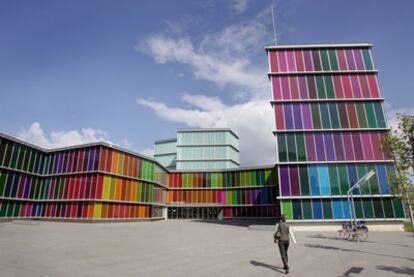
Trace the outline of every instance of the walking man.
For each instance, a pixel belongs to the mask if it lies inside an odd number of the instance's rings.
[[[282,214],[281,216],[280,223],[277,223],[275,227],[274,237],[275,243],[279,244],[278,245],[281,257],[284,267],[284,269],[287,275],[289,273],[288,258],[288,252],[290,237],[295,245],[296,245],[296,241],[294,235],[290,226],[286,221],[286,217]]]

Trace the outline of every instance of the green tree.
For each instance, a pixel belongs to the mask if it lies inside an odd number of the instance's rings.
[[[408,209],[414,236],[414,224],[412,207],[413,193],[413,185],[412,176],[413,178],[412,170],[414,170],[413,155],[414,157],[414,115],[409,115],[397,114],[399,121],[397,128],[392,128],[388,134],[382,138],[382,145],[384,149],[388,154],[389,158],[393,160],[396,168],[395,172],[391,177],[391,184],[395,195],[403,200]]]

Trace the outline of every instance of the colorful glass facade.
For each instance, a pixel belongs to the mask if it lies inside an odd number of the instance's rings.
[[[277,190],[276,168],[239,169],[234,171],[200,172],[169,172],[154,160],[102,143],[52,150],[47,150],[28,144],[6,135],[0,134],[0,218],[32,218],[78,220],[126,220],[164,217],[163,210],[169,207],[171,214],[178,209],[180,218],[189,218],[189,214],[181,213],[182,209],[193,209],[194,217],[210,216],[213,207],[217,217],[219,212],[222,217],[278,217],[280,209],[276,199]],[[203,208],[196,211],[194,207]]]
[[[325,45],[273,46],[267,48],[269,67],[268,75],[272,85],[273,105],[275,117],[275,128],[274,132],[277,148],[277,164],[280,188],[278,195],[281,202],[281,210],[291,220],[342,220],[350,217],[350,211],[346,196],[347,190],[371,169],[377,173],[360,190],[354,191],[356,215],[358,218],[379,219],[404,218],[404,210],[401,202],[392,196],[390,186],[390,175],[395,170],[393,164],[381,147],[380,139],[388,130],[383,109],[383,103],[378,86],[377,75],[372,59],[371,44],[355,44],[353,45]]]

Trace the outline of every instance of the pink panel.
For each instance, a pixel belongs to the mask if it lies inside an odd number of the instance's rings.
[[[296,63],[297,71],[302,72],[306,69],[304,69],[304,64],[303,60],[302,51],[300,50],[295,50],[295,59]]]
[[[345,153],[346,160],[355,160],[353,149],[353,147],[352,138],[350,133],[344,133],[343,136],[344,145]]]
[[[364,154],[364,159],[367,160],[374,160],[374,156],[373,152],[370,138],[369,133],[364,132],[364,133],[361,134],[362,144],[363,142]]]
[[[369,76],[368,74],[368,79],[371,93],[371,97],[374,98],[379,98],[380,96],[380,94],[377,81],[376,75],[370,74]]]
[[[290,78],[289,76],[290,83],[290,87],[292,99],[299,99],[299,93],[298,80],[296,76],[291,76]]]
[[[348,69],[346,61],[345,54],[344,50],[339,50],[338,49],[337,54],[339,65],[340,70],[346,70]]]
[[[277,100],[281,100],[282,99],[281,92],[281,84],[280,77],[272,77],[273,95],[273,99]],[[175,184],[174,187],[176,187]]]
[[[295,62],[294,51],[292,50],[288,50],[287,52],[286,50],[287,57],[288,67],[288,71],[291,72],[295,72],[297,71],[296,68]]]
[[[282,91],[282,96],[284,100],[286,100],[291,99],[290,94],[289,88],[288,77],[284,76],[285,77],[281,77]]]
[[[278,51],[277,54],[277,59],[279,63],[279,68],[280,72],[286,72],[287,70],[286,53],[286,51]]]
[[[362,97],[365,98],[370,98],[370,93],[369,86],[368,82],[367,77],[366,75],[360,75],[359,78],[359,82],[361,86]]]
[[[283,130],[285,129],[284,122],[284,117],[283,113],[282,104],[276,104],[274,105],[275,113],[276,129],[279,130]]]
[[[309,161],[316,161],[315,143],[313,134],[306,133],[305,136],[306,145],[307,151],[307,156]]]

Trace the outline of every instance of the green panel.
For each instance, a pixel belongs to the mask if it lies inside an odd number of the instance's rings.
[[[363,212],[362,201],[361,199],[354,199],[354,204],[356,216],[358,218],[364,218]]]
[[[373,201],[375,216],[375,218],[384,218],[384,214],[381,200],[380,198],[374,198]]]
[[[1,172],[0,173],[0,197],[3,197],[4,192],[6,185],[7,175],[5,173]]]
[[[226,191],[226,201],[228,205],[232,205],[232,191]]]
[[[308,176],[307,166],[305,165],[299,165],[300,180],[300,184],[301,194],[303,196],[310,195],[309,181]]]
[[[6,147],[5,150],[6,151],[5,156],[3,162],[3,166],[10,167],[10,163],[13,151],[13,144],[10,142],[8,142]]]
[[[0,138],[0,166],[4,165],[3,164],[3,160],[6,154],[7,141],[3,139],[2,141]]]
[[[324,78],[326,89],[328,99],[334,99],[335,97],[334,84],[333,86],[332,76],[325,76]]]
[[[325,87],[323,79],[323,76],[318,75],[317,77],[316,75],[316,82],[317,86],[318,96],[320,99],[326,99],[326,94]]]
[[[296,143],[297,147],[298,159],[300,161],[305,161],[307,160],[306,156],[306,152],[304,138],[304,134],[302,133],[298,133],[296,136]]]
[[[329,129],[331,128],[330,119],[328,108],[328,104],[326,103],[320,103],[320,107],[322,123],[324,129]]]
[[[35,195],[36,185],[36,179],[38,178],[32,178],[32,180],[30,184],[29,198],[32,199],[34,199]]]
[[[5,217],[6,215],[7,208],[9,204],[9,202],[7,201],[0,201],[0,218]]]
[[[25,159],[26,154],[27,150],[26,152],[26,147],[20,147],[20,154],[18,155],[17,166],[16,168],[22,170],[23,170],[24,159]]]
[[[293,218],[299,220],[303,218],[302,213],[301,201],[299,200],[292,200],[293,216]]]
[[[332,72],[333,71],[337,71],[339,69],[337,60],[335,50],[328,50],[329,54],[329,58]]]
[[[13,215],[14,208],[15,204],[15,202],[9,202],[8,209],[7,207],[7,212],[6,216],[8,217],[12,217]]]
[[[338,173],[340,185],[341,194],[344,195],[346,195],[348,190],[350,189],[349,184],[347,172],[347,169],[345,165],[338,165]]]
[[[320,115],[319,111],[319,107],[317,103],[311,103],[312,118],[314,129],[320,129],[322,128]]]
[[[9,167],[14,168],[16,168],[17,164],[17,162],[20,150],[20,146],[16,144],[14,144],[13,147],[11,160],[10,165]]]
[[[341,195],[340,185],[337,172],[337,167],[334,165],[328,165],[329,176],[329,180],[331,187],[331,195]]]
[[[332,213],[332,209],[331,200],[329,199],[322,199],[322,203],[323,209],[324,219],[332,219],[333,217]]]
[[[29,171],[30,161],[31,156],[31,152],[29,148],[26,148],[25,154],[24,161],[22,168],[25,171]]]
[[[33,172],[34,172],[35,161],[36,161],[38,154],[36,151],[32,150],[31,153],[30,157],[30,161],[28,171]]]
[[[297,153],[295,141],[295,135],[291,133],[287,133],[286,136],[287,140],[288,152],[288,158],[290,162],[295,161],[297,161]]]
[[[359,125],[360,128],[367,128],[367,123],[364,108],[362,103],[355,103],[357,114]]]
[[[370,178],[368,182],[371,194],[379,194],[379,185],[377,175],[377,173]],[[372,170],[376,172],[377,171],[375,166],[371,164],[368,164],[367,166],[367,170],[370,171]]]
[[[395,217],[394,214],[391,199],[389,198],[383,198],[382,201],[383,201],[383,205],[385,214],[385,218],[393,218]]]
[[[265,185],[264,184],[264,170],[258,170],[255,175],[256,177],[256,181],[255,181],[257,186]],[[263,176],[263,180],[262,178]]]
[[[377,102],[373,103],[373,104],[377,121],[377,124],[378,128],[386,128],[386,123],[384,113],[382,106],[380,102]]]
[[[358,164],[357,167],[358,179],[361,179],[368,171],[366,165],[360,164]],[[369,195],[371,194],[370,187],[369,183],[366,183],[362,185],[360,189],[362,195]]]
[[[404,207],[403,209],[402,201],[399,199],[393,199],[392,202],[394,209],[396,219],[397,218],[405,218]]]
[[[362,49],[362,52],[365,65],[365,69],[368,70],[373,70],[373,66],[371,58],[369,51],[371,50],[368,49]]]
[[[257,181],[256,183],[257,177],[255,176],[259,176],[259,172],[257,171],[250,171],[248,175],[250,176],[250,186],[257,186]]]
[[[13,217],[19,217],[21,208],[21,202],[16,202],[15,205],[13,212]],[[30,214],[29,217],[31,216]]]
[[[279,134],[275,135],[277,136],[278,145],[279,159],[280,162],[286,162],[287,160],[287,153],[286,138],[286,134]]]
[[[303,219],[312,219],[312,211],[311,200],[307,199],[303,199],[302,202],[302,207]]]
[[[376,120],[375,115],[374,109],[373,108],[372,103],[368,102],[366,103],[364,103],[366,115],[367,115],[368,127],[371,128],[377,128]]]
[[[19,184],[20,175],[16,174],[14,180],[13,178],[12,188],[11,186],[12,190],[10,196],[12,197],[16,197],[17,193],[17,190],[19,186],[18,184]]]
[[[292,203],[291,200],[282,200],[282,215],[283,213],[286,217],[286,218],[290,220],[293,219]]]
[[[62,177],[58,179],[59,181],[59,189],[60,187],[59,192],[58,199],[63,199],[65,188],[66,190],[65,183],[65,179],[66,178]]]
[[[322,67],[324,71],[330,71],[330,67],[329,63],[328,52],[327,50],[320,50],[320,52],[322,63]]]
[[[363,208],[365,217],[366,218],[374,218],[373,208],[372,207],[372,203],[371,199],[367,199],[366,198],[362,199]]]

